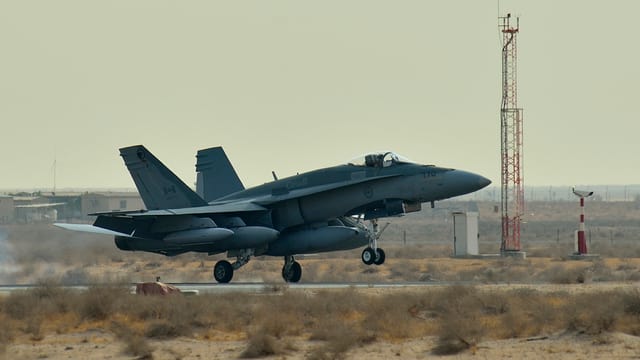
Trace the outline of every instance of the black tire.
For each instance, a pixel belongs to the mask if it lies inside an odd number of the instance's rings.
[[[232,266],[229,262],[225,260],[221,260],[216,263],[213,270],[213,275],[216,281],[220,283],[228,283],[232,280],[234,270]]]
[[[373,264],[375,260],[376,256],[375,252],[374,251],[371,247],[366,247],[363,251],[361,255],[361,260],[362,260],[364,264],[369,265]]]
[[[301,278],[302,270],[301,266],[298,262],[294,261],[291,265],[288,272],[285,271],[285,267],[283,267],[282,271],[282,275],[284,280],[289,283],[295,283],[299,282]]]
[[[386,256],[386,255],[383,249],[379,248],[377,248],[376,251],[376,255],[374,260],[374,264],[377,265],[381,265],[385,262]]]

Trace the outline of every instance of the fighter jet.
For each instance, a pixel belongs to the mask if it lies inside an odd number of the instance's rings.
[[[461,170],[414,163],[392,152],[371,153],[346,164],[320,169],[280,179],[274,175],[274,181],[246,190],[221,146],[198,151],[196,164],[197,180],[195,193],[141,144],[119,149],[145,205],[146,210],[95,213],[96,219],[93,225],[55,224],[67,229],[114,235],[116,245],[120,250],[149,252],[172,256],[192,251],[212,255],[226,252],[227,257],[236,261],[219,260],[213,268],[213,277],[220,283],[230,283],[234,273],[253,257],[266,255],[285,257],[281,275],[285,281],[295,283],[301,279],[302,267],[294,258],[299,255],[363,248],[361,260],[368,265],[385,263],[385,252],[377,245],[380,234],[378,219],[420,211],[423,203],[429,203],[473,192],[488,186],[491,182],[482,176]]]

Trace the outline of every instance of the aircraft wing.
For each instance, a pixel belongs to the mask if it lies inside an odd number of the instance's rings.
[[[121,211],[105,212],[91,213],[90,216],[128,216],[132,217],[151,216],[187,215],[212,214],[220,214],[231,213],[248,212],[267,211],[268,209],[260,205],[246,201],[242,201],[240,202],[230,202],[197,207],[174,209],[148,210]]]
[[[52,225],[65,229],[75,231],[85,232],[92,233],[107,235],[118,236],[131,237],[131,234],[127,234],[87,224],[79,224],[59,223],[55,223]]]

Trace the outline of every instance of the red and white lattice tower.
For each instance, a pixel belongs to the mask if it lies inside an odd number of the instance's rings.
[[[519,21],[517,17],[515,28],[511,23],[511,17],[509,13],[507,17],[499,17],[499,26],[502,36],[502,99],[500,112],[501,128],[501,196],[502,218],[502,232],[501,253],[521,251],[520,240],[520,230],[522,217],[524,213],[524,189],[522,168],[523,164],[523,109],[518,107],[517,96],[517,37],[519,30]]]

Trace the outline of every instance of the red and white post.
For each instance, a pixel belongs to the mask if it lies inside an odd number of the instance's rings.
[[[592,191],[580,191],[573,188],[573,193],[580,198],[580,211],[581,209],[579,228],[577,234],[578,255],[583,255],[588,253],[587,248],[585,234],[585,224],[584,201],[585,197],[588,197],[594,194]]]
[[[580,221],[578,233],[578,254],[582,255],[587,253],[587,249],[585,235],[585,226],[584,221],[585,217],[584,210],[584,197],[580,197],[580,209],[581,207]]]

